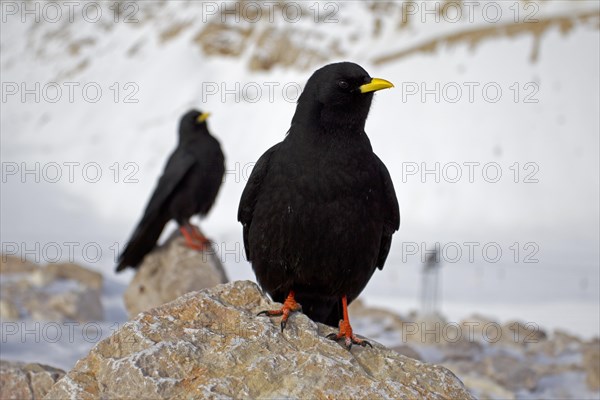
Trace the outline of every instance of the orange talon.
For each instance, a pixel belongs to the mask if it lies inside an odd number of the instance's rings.
[[[277,310],[265,310],[258,313],[257,315],[261,315],[274,316],[282,315],[281,325],[281,329],[283,333],[283,331],[287,323],[288,318],[292,312],[301,311],[302,309],[301,305],[295,301],[295,295],[294,291],[290,291],[290,292],[283,304],[282,308]]]
[[[191,225],[192,231],[192,237],[196,239],[197,241],[201,243],[201,245],[205,247],[205,248],[210,245],[210,240],[203,235],[200,231],[198,227],[194,225]]]
[[[341,339],[345,339],[345,344],[348,349],[351,349],[352,344],[357,344],[363,347],[370,346],[372,349],[372,345],[367,341],[359,338],[354,335],[349,320],[347,308],[347,298],[345,295],[342,297],[343,313],[343,320],[340,320],[339,325],[339,333],[336,334],[334,333],[327,335],[327,338],[337,341]]]
[[[194,226],[190,226],[186,225],[179,228],[181,232],[185,239],[186,244],[188,247],[198,251],[204,251],[207,249],[207,245],[211,242],[201,234],[198,228]]]

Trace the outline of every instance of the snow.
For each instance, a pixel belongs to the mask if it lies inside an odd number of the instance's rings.
[[[528,35],[482,41],[474,50],[466,44],[442,46],[432,54],[419,54],[388,64],[375,64],[372,60],[449,32],[490,25],[479,17],[472,23],[413,23],[405,31],[397,31],[393,13],[382,13],[383,29],[379,36],[364,34],[375,25],[365,5],[355,1],[339,4],[339,23],[318,25],[304,20],[290,27],[318,32],[326,40],[338,38],[349,59],[362,64],[372,75],[393,81],[397,88],[377,93],[366,128],[376,153],[385,162],[393,178],[401,207],[402,221],[384,271],[377,271],[362,296],[367,304],[382,305],[402,313],[418,307],[421,258],[438,243],[444,250],[442,264],[442,312],[453,322],[477,312],[503,322],[515,319],[538,324],[548,330],[559,328],[588,338],[600,334],[599,201],[599,31],[587,25],[577,25],[566,35],[553,28],[542,35],[538,62],[529,62],[534,40]],[[126,320],[121,295],[133,272],[113,273],[115,257],[132,231],[175,143],[178,118],[192,105],[211,112],[210,129],[222,141],[228,171],[216,204],[201,228],[215,241],[230,279],[255,279],[244,257],[240,226],[236,220],[237,205],[252,165],[265,150],[284,137],[295,107],[295,88],[303,85],[312,70],[276,67],[269,72],[252,72],[246,67],[255,43],[238,57],[207,57],[193,41],[201,27],[201,11],[186,2],[149,3],[137,15],[141,23],[87,23],[79,17],[73,22],[35,24],[31,18],[10,17],[1,24],[2,111],[0,116],[2,176],[0,231],[3,251],[51,262],[48,245],[55,242],[62,251],[59,261],[76,261],[103,273],[106,280],[103,295],[108,321],[98,323],[104,337]],[[69,369],[93,345],[77,333],[75,342],[44,343],[15,336],[1,342],[2,358],[38,361]],[[29,89],[56,81],[63,95],[56,103],[49,102],[53,87],[36,102],[32,96],[7,95],[7,83],[23,83]],[[540,3],[539,18],[599,8],[595,1]],[[163,44],[157,36],[174,21],[191,21],[193,25]],[[102,88],[99,102],[86,101],[82,87],[87,83]],[[498,102],[487,101],[481,89],[487,84],[503,90]],[[71,55],[67,43],[91,37],[95,42]],[[431,93],[422,100],[422,88],[431,89],[439,83],[439,103]],[[68,99],[68,82],[76,82],[73,102]],[[87,60],[87,68],[71,73],[76,65]],[[462,90],[461,99],[452,103],[456,87]],[[468,88],[475,83],[474,98],[469,102]],[[491,261],[497,247],[503,252],[497,261]],[[437,167],[439,176],[420,173]],[[288,26],[279,18],[269,27]],[[30,329],[34,322],[24,322],[18,330]],[[497,183],[492,183],[497,169],[503,174]],[[474,167],[473,181],[469,182],[469,165]],[[538,102],[524,103],[527,93]],[[504,22],[510,22],[511,14],[505,9]],[[306,45],[319,46],[321,40],[311,40]],[[253,101],[256,88],[260,88],[260,99]],[[168,16],[163,19],[150,16],[150,12]],[[137,103],[125,103],[128,93]],[[463,175],[453,184],[457,169]],[[516,81],[520,93],[514,102]],[[115,82],[120,96],[115,102]],[[268,87],[275,84],[272,99]],[[170,224],[163,237],[175,227]]]

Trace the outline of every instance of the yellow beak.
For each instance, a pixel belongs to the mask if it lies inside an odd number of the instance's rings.
[[[203,123],[202,122],[206,121],[211,114],[207,112],[203,112],[205,113],[201,113],[197,118],[197,122],[199,123]]]
[[[363,85],[359,87],[361,93],[367,93],[394,87],[394,85],[390,82],[384,79],[376,78],[372,78],[371,82]]]

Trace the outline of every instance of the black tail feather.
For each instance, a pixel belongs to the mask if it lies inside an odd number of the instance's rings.
[[[155,218],[149,219],[145,218],[140,222],[130,240],[120,256],[116,271],[118,272],[128,267],[136,268],[141,263],[143,259],[155,246],[165,226],[169,219],[168,217],[159,215]]]

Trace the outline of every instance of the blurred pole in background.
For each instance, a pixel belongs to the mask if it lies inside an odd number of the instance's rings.
[[[428,254],[423,266],[422,274],[421,297],[421,313],[424,315],[430,315],[439,312],[439,285],[440,255],[438,247],[436,246],[434,251]]]

